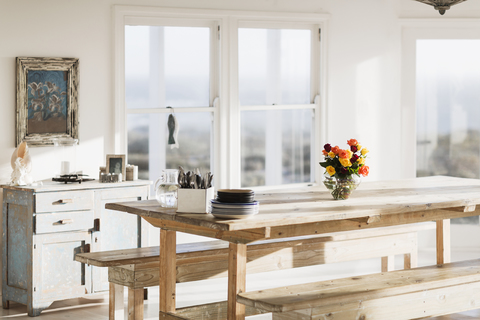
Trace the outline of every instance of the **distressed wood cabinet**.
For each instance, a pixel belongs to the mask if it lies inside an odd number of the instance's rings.
[[[130,181],[119,183],[101,183],[94,181],[72,184],[44,181],[42,186],[26,187],[1,186],[3,190],[3,265],[2,299],[3,308],[9,308],[9,301],[26,304],[29,316],[37,316],[54,301],[84,296],[88,294],[108,290],[108,278],[104,268],[96,268],[74,261],[75,253],[83,252],[122,249],[146,246],[148,225],[137,216],[105,209],[105,204],[111,202],[143,200],[148,198],[150,187],[150,181]]]

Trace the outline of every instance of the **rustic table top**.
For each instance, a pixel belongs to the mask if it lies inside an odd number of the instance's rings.
[[[308,187],[296,189],[257,193],[254,198],[260,202],[259,214],[246,219],[230,220],[217,219],[210,214],[198,214],[176,213],[175,209],[161,208],[155,200],[107,204],[106,208],[140,215],[148,220],[161,220],[164,224],[156,226],[162,227],[174,222],[184,225],[190,225],[213,230],[232,231],[277,227],[349,220],[369,224],[380,221],[387,221],[390,215],[390,220],[381,226],[477,215],[475,205],[480,204],[480,180],[439,176],[399,180],[370,182],[363,182],[352,194],[348,200],[334,200],[327,189],[323,186]],[[310,232],[293,232],[290,236],[305,234]],[[413,217],[410,213],[427,213],[428,214]],[[393,216],[397,216],[396,221],[391,220]],[[342,227],[338,229],[330,231],[342,231]]]

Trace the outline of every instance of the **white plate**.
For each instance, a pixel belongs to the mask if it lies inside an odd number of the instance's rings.
[[[257,213],[259,212],[259,208],[258,207],[244,208],[234,208],[236,209],[230,208],[220,208],[212,207],[211,210],[213,212],[229,214],[233,214],[252,213]]]
[[[212,213],[213,216],[217,218],[224,219],[246,219],[256,214],[245,215],[241,215],[219,214]]]
[[[222,208],[243,208],[247,207],[256,206],[259,204],[258,201],[251,202],[249,203],[230,203],[220,202],[215,200],[211,200],[211,204],[213,207]]]
[[[243,216],[254,215],[258,213],[259,212],[223,212],[213,211],[212,214],[217,215],[215,214],[227,216],[230,215],[234,216],[238,216],[242,215]]]

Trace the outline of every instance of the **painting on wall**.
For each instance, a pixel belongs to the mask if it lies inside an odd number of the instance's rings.
[[[17,57],[17,121],[16,146],[25,140],[29,146],[42,146],[53,145],[53,141],[60,138],[64,141],[71,140],[73,144],[78,137],[78,58],[31,58]]]

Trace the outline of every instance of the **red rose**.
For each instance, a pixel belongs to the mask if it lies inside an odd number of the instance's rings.
[[[332,148],[330,144],[326,144],[325,143],[324,148],[327,152],[330,152]]]
[[[358,150],[356,146],[351,146],[351,148],[350,148],[352,152],[357,152]]]
[[[356,162],[358,160],[359,156],[356,154],[354,154],[350,160],[352,163]]]
[[[344,167],[343,167],[339,170],[341,174],[347,174],[348,173],[348,169]]]

